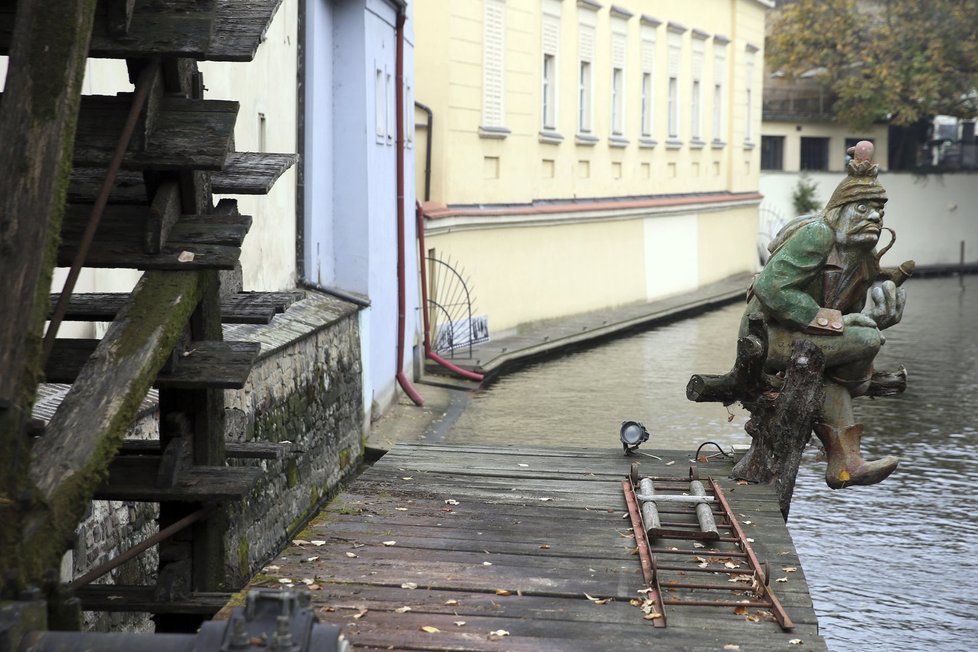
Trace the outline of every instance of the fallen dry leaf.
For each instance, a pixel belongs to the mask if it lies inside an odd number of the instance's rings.
[[[466,621],[453,621],[453,624],[458,627],[464,626],[466,623]]]
[[[511,634],[506,630],[501,629],[497,630],[489,632],[489,640],[498,640],[505,636],[509,636]]]
[[[650,620],[658,619],[662,617],[661,613],[655,612],[649,612],[651,613],[646,613],[643,617],[643,619]]]
[[[355,620],[357,620],[363,617],[368,613],[368,609],[365,607],[359,607],[358,612],[352,616]]]
[[[408,508],[400,507],[395,507],[395,510],[398,511],[408,511]]]
[[[735,569],[740,567],[740,564],[730,561],[724,562],[724,566],[729,569]]]
[[[314,584],[314,580],[310,578],[305,578],[301,580],[303,584],[309,586],[313,584]]]
[[[422,626],[418,628],[419,630],[428,633],[437,633],[441,631],[437,628],[432,626]]]
[[[492,566],[492,563],[487,561],[484,561],[483,564],[485,566]]]
[[[804,642],[800,639],[792,639],[788,641],[790,645],[802,645],[803,643]]]
[[[798,571],[796,567],[792,567],[788,566],[790,567],[783,567],[782,570],[789,573]]]
[[[277,582],[284,584],[292,584],[293,582],[291,579],[287,578],[280,578]]]
[[[320,557],[318,556],[311,556],[300,561],[303,563],[308,563],[316,561],[320,559]]]
[[[728,645],[724,645],[723,649],[726,650],[740,650],[740,645],[734,644],[726,644]]]
[[[734,613],[737,615],[747,615],[749,612],[747,607],[745,606],[739,606],[734,609]]]
[[[458,500],[452,499],[446,499],[444,502],[445,504],[450,505],[456,506],[460,504]]]
[[[505,596],[509,596],[513,594],[512,591],[507,590],[503,589],[497,589],[495,592],[496,595]]]
[[[401,583],[401,588],[406,589],[412,590],[417,589],[418,585],[416,583],[412,582]]]
[[[778,578],[775,580],[776,582],[785,583],[789,581],[787,577],[780,577],[782,578]]]
[[[354,554],[356,553],[349,552],[345,552],[346,556],[350,558],[358,558],[358,555]]]
[[[543,544],[538,547],[541,549],[542,549],[546,550],[551,548],[550,544]]]
[[[529,467],[529,465],[524,463],[518,463],[518,466],[521,467]]]
[[[316,546],[320,546],[325,545],[326,541],[324,540],[312,540],[310,543]]]
[[[321,590],[321,586],[315,583],[308,585],[308,589],[312,591],[316,591]]]
[[[443,604],[451,606],[458,605],[459,601],[454,599],[450,599],[446,601]]]
[[[699,542],[694,542],[693,545],[694,548],[704,548],[707,546],[706,545]]]
[[[631,606],[638,607],[642,605],[642,601],[641,601],[637,599],[633,598],[628,601]]]
[[[409,611],[411,611],[411,607],[407,606],[403,606],[394,610],[395,612],[400,613],[405,613]]]
[[[666,466],[670,466],[674,464],[675,464],[675,460],[672,460],[665,463]]]
[[[538,499],[541,501],[551,501],[554,499],[550,497],[542,497]]]
[[[400,478],[405,481],[410,481],[414,479],[413,477],[408,476]]]
[[[586,593],[584,593],[586,598],[593,603],[601,605],[606,604],[612,601],[612,598],[606,598],[602,599],[593,597]]]
[[[293,545],[304,546],[302,545],[307,545],[311,542],[300,539],[295,539],[291,541]]]
[[[177,258],[178,262],[190,262],[194,260],[195,256],[194,252],[186,251],[182,251]]]
[[[396,541],[392,540],[390,541],[386,541],[382,542],[384,546],[389,546],[387,547],[394,546],[396,543]]]

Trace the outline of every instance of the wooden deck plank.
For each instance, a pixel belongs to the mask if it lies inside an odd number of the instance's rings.
[[[750,622],[735,606],[711,607],[666,606],[669,627],[656,629],[629,600],[638,597],[643,579],[620,485],[633,460],[612,449],[563,450],[450,446],[398,445],[368,470],[322,512],[255,580],[258,585],[275,586],[285,578],[297,585],[313,581],[312,600],[321,619],[342,624],[357,649],[480,650],[644,650],[657,645],[673,650],[718,650],[729,644],[752,650],[786,649],[794,638],[804,641],[797,649],[825,650],[803,573],[771,491],[762,487],[739,486],[726,479],[729,463],[698,464],[700,475],[717,477],[761,560],[768,560],[774,591],[797,626],[787,633],[759,608],[747,609],[760,622]],[[652,545],[674,550],[660,556],[663,591],[667,599],[676,592],[673,581],[708,583],[717,590],[682,590],[683,596],[742,601],[749,584],[728,581],[744,571],[743,558],[728,556],[737,549],[732,542],[708,542],[696,549],[690,541],[655,540]],[[683,452],[668,452],[663,463],[642,462],[642,474],[676,478],[665,485],[678,493],[688,486],[689,461]],[[500,629],[511,632],[503,641],[490,640],[489,632]],[[689,515],[675,512],[667,516],[681,523]],[[424,626],[439,628],[436,634],[418,630]],[[586,595],[612,602],[594,604]]]

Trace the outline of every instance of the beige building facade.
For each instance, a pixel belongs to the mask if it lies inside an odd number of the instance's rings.
[[[774,4],[763,0],[708,0],[700,2],[622,0],[612,5],[586,0],[422,0],[415,4],[416,99],[425,106],[416,113],[415,148],[418,198],[425,198],[427,252],[462,269],[477,297],[476,313],[487,315],[492,333],[506,332],[526,323],[671,295],[755,268],[765,12]]]

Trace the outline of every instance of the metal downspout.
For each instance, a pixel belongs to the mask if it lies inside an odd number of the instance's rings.
[[[404,87],[403,78],[404,56],[404,26],[406,19],[405,10],[402,6],[398,11],[396,31],[396,71],[395,75],[396,91],[396,128],[397,224],[397,272],[398,294],[398,320],[396,378],[401,387],[416,405],[423,406],[424,400],[413,387],[402,369],[405,344],[405,215],[404,201],[405,197],[404,142]]]

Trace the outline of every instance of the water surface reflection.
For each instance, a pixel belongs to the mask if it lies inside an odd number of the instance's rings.
[[[880,485],[831,492],[823,482],[824,464],[807,455],[798,478],[789,526],[805,566],[824,636],[833,650],[968,650],[975,649],[978,575],[978,498],[974,489],[978,480],[976,415],[978,410],[978,277],[914,279],[909,282],[909,299],[903,322],[889,331],[878,367],[906,364],[911,379],[903,397],[857,401],[857,418],[865,422],[864,453],[868,457],[894,453],[902,459],[898,471]],[[723,406],[690,404],[684,397],[685,383],[692,372],[720,373],[731,367],[740,305],[609,343],[508,375],[472,400],[448,440],[559,446],[616,446],[619,423],[624,419],[642,420],[654,434],[651,446],[691,450],[706,439],[728,444],[748,441],[742,429],[746,414],[738,408],[730,422]]]

